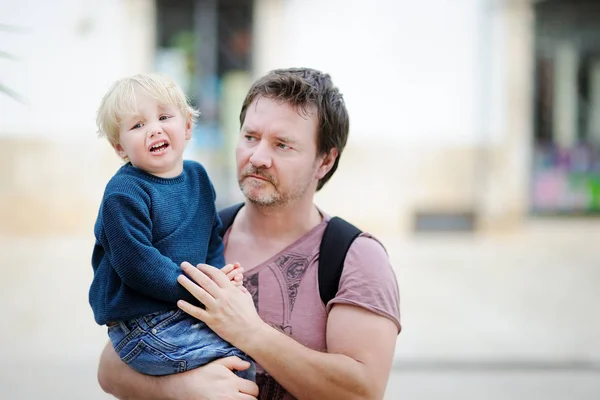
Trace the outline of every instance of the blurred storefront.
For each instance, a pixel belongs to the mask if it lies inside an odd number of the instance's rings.
[[[535,5],[536,17],[535,87],[534,151],[532,176],[531,209],[534,214],[558,214],[581,215],[600,213],[600,3],[596,1],[564,1],[545,1]]]

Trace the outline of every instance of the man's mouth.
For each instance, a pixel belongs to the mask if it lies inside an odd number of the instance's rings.
[[[155,153],[164,150],[169,147],[169,144],[165,141],[154,144],[150,148],[150,152]]]
[[[256,179],[263,180],[267,181],[267,179],[261,176],[257,175],[247,175],[247,177],[255,178]]]

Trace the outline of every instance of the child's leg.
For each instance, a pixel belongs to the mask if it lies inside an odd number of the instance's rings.
[[[255,365],[248,356],[221,338],[202,322],[189,316],[180,310],[175,310],[141,317],[126,323],[120,323],[128,333],[116,335],[115,328],[109,328],[109,334],[121,359],[140,372],[149,375],[167,375],[199,367],[217,359],[235,355],[253,364],[248,372],[240,370],[240,376],[249,377],[254,381],[255,371]]]
[[[170,356],[179,351],[179,349],[165,342],[154,340],[151,335],[151,331],[144,326],[144,323],[140,323],[139,319],[128,321],[121,321],[115,324],[109,324],[108,329],[109,337],[116,352],[124,362],[134,369],[141,373],[149,375],[167,375],[185,371],[187,368],[187,364],[185,360]]]

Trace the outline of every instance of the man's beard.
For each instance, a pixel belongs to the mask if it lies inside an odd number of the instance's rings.
[[[281,190],[278,179],[269,173],[263,168],[257,168],[251,165],[242,170],[238,182],[241,190],[248,201],[257,206],[270,208],[285,205],[294,200],[302,196],[305,192],[308,185],[304,184],[294,187],[290,190]],[[265,180],[258,183],[247,180],[252,174]],[[271,186],[270,191],[268,186]]]

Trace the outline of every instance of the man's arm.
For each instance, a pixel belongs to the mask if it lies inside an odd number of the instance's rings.
[[[299,399],[379,399],[383,397],[391,366],[398,330],[396,324],[390,319],[360,307],[344,304],[335,304],[329,314],[327,328],[327,339],[328,353],[319,352],[308,348],[262,321],[256,312],[250,294],[238,291],[222,272],[210,266],[202,265],[197,269],[185,262],[181,267],[198,285],[181,275],[178,281],[207,307],[202,309],[181,301],[177,305],[187,313],[203,321],[220,336],[249,355],[289,392]]]
[[[241,349],[253,357],[271,376],[291,393],[299,399],[382,399],[384,394],[391,367],[397,335],[396,325],[387,318],[375,314],[362,308],[346,305],[336,305],[331,310],[327,325],[327,339],[328,353],[318,352],[305,347],[286,335],[268,326],[263,326],[260,333],[248,335],[249,341],[240,345]]]
[[[130,368],[119,359],[112,346],[108,343],[101,356],[98,373],[98,380],[101,387],[104,391],[122,400],[133,400],[137,399],[152,400],[215,400],[222,399],[255,400],[258,393],[258,388],[255,383],[236,376],[231,370],[235,369],[242,370],[250,367],[248,363],[236,357],[229,357],[190,371],[178,374],[161,377],[155,377],[141,374]]]

